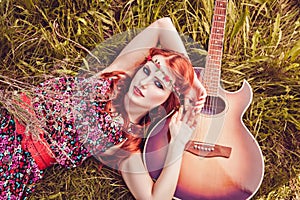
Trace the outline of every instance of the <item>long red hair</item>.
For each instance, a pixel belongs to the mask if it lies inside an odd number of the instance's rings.
[[[176,80],[174,87],[180,95],[179,97],[175,92],[172,92],[166,101],[160,106],[152,110],[140,121],[140,125],[142,128],[146,126],[152,125],[168,113],[175,109],[179,108],[181,99],[183,99],[185,94],[188,92],[192,85],[194,80],[194,71],[191,62],[184,55],[177,52],[165,49],[157,48],[151,48],[149,51],[149,56],[152,57],[156,55],[160,55],[165,57],[167,66],[174,75]],[[136,152],[142,148],[144,133],[143,131],[139,131],[135,133],[127,133],[126,131],[130,123],[128,119],[127,114],[124,109],[124,96],[128,91],[131,80],[132,79],[123,72],[117,71],[119,72],[114,72],[106,73],[102,74],[102,77],[114,77],[112,87],[112,89],[118,91],[115,97],[110,104],[108,104],[107,110],[109,110],[112,105],[116,110],[116,111],[121,113],[124,119],[124,124],[123,131],[127,139],[122,145],[120,151],[115,153],[113,156],[106,157],[108,156],[101,157],[111,164],[115,162],[116,166],[131,153]],[[143,66],[147,61],[146,57],[145,60],[139,66]]]

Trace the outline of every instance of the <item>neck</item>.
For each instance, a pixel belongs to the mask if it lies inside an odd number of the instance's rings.
[[[124,107],[126,112],[127,112],[129,119],[129,121],[136,124],[137,123],[139,123],[142,118],[143,117],[147,114],[148,110],[144,108],[140,108],[142,107],[136,105],[129,101],[127,96],[125,94],[124,103]]]

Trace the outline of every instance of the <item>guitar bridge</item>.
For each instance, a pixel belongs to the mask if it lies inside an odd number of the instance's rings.
[[[206,143],[202,142],[194,141],[190,140],[186,145],[185,151],[187,151],[198,156],[208,158],[216,157],[220,157],[229,158],[231,153],[232,148],[220,145]]]

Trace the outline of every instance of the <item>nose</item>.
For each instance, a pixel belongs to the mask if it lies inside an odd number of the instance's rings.
[[[145,87],[151,83],[153,78],[152,76],[148,76],[140,80],[140,83],[141,87],[145,88]]]

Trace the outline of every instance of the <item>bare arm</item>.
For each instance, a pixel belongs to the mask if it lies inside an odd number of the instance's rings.
[[[131,74],[138,65],[138,64],[142,62],[148,54],[149,48],[155,47],[159,44],[164,48],[176,51],[182,53],[187,56],[187,52],[181,39],[170,18],[163,18],[156,21],[150,25],[140,33],[132,39],[120,53],[116,59],[114,60],[112,64],[101,72],[107,72],[111,71],[118,70],[124,71]]]
[[[126,160],[122,162],[120,170],[121,170],[122,176],[131,192],[136,199],[145,199],[149,200],[156,199],[172,199],[175,191],[179,175],[184,148],[186,143],[189,139],[194,129],[190,127],[194,120],[190,117],[188,112],[182,119],[182,108],[181,111],[177,112],[172,118],[169,126],[171,135],[171,141],[168,148],[168,152],[166,158],[165,165],[161,173],[156,182],[152,180],[143,163],[141,153],[134,154]]]

